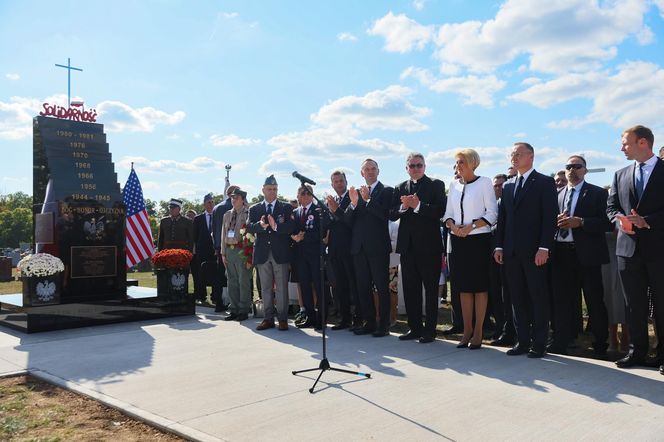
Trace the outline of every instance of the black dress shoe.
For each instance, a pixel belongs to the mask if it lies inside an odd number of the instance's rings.
[[[513,348],[510,349],[505,353],[509,356],[513,356],[520,355],[528,353],[529,349],[529,348],[524,345],[520,344],[516,344]]]
[[[404,341],[420,339],[421,335],[420,333],[416,333],[411,330],[408,333],[400,335],[398,339]]]
[[[229,306],[222,304],[218,304],[220,305],[215,306],[215,312],[222,312],[227,311],[228,307]]]
[[[238,314],[236,319],[238,322],[249,319],[248,318],[248,314],[246,313],[240,313],[241,314]]]
[[[297,328],[303,329],[304,328],[313,328],[314,326],[314,322],[310,320],[306,320],[306,321],[299,322],[295,324]]]
[[[543,349],[539,349],[532,347],[534,348],[531,348],[527,355],[528,358],[541,358],[544,356],[545,352],[545,350]]]
[[[226,321],[232,321],[237,319],[238,317],[239,316],[234,313],[231,313],[223,319]]]
[[[474,350],[479,349],[482,347],[482,343],[481,342],[478,344],[469,344],[468,347],[470,350]]]
[[[435,341],[435,337],[429,335],[425,335],[425,336],[420,337],[418,342],[422,344],[434,342]]]
[[[662,365],[660,365],[659,370],[660,374],[664,375],[664,364]]]
[[[372,333],[372,336],[375,337],[382,337],[389,336],[389,330],[385,329],[378,329]]]
[[[464,343],[460,343],[456,345],[456,348],[467,348],[469,344],[468,342]]]
[[[503,334],[504,335],[502,335],[496,339],[492,340],[489,344],[489,345],[494,346],[506,347],[510,347],[514,346],[515,341],[514,338],[509,337]]]
[[[443,335],[446,336],[460,333],[464,332],[462,328],[453,326],[453,327],[450,328],[443,331],[442,332]]]
[[[375,325],[372,325],[368,324],[356,329],[355,328],[354,334],[358,335],[362,335],[373,334],[376,330],[376,329]]]
[[[616,366],[620,368],[627,368],[632,367],[638,365],[645,365],[645,358],[636,356],[631,350],[625,357],[615,362]]]
[[[333,330],[342,330],[350,327],[350,323],[347,321],[342,321],[330,328]]]

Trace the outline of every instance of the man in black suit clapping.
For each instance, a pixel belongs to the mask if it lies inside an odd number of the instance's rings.
[[[653,292],[655,320],[658,337],[657,355],[660,366],[660,372],[664,375],[664,275],[662,271],[664,260],[664,162],[653,154],[654,135],[648,127],[636,126],[624,131],[622,138],[622,150],[628,160],[634,160],[633,164],[619,170],[615,173],[609,197],[607,211],[609,218],[619,226],[616,249],[618,268],[627,303],[627,321],[630,328],[631,338],[630,351],[626,357],[616,362],[618,367],[625,368],[637,365],[644,365],[648,349],[648,286]]]
[[[514,145],[511,154],[512,165],[517,169],[518,175],[506,183],[503,190],[496,233],[496,249],[493,255],[497,263],[504,264],[512,301],[518,344],[506,353],[511,356],[528,353],[528,357],[537,358],[544,356],[549,330],[549,293],[547,277],[547,265],[556,227],[557,205],[557,194],[553,179],[539,173],[533,168],[534,150],[529,143],[519,142]]]
[[[400,341],[419,339],[420,343],[432,342],[435,338],[439,303],[438,298],[438,285],[440,277],[442,252],[442,241],[440,227],[440,219],[443,215],[446,204],[445,186],[443,182],[425,175],[426,167],[424,156],[419,153],[410,153],[406,160],[406,170],[411,178],[395,187],[389,218],[394,221],[400,219],[396,250],[400,255],[405,305],[410,331],[399,337]],[[425,323],[423,328],[422,321],[422,288],[423,284],[425,292]]]
[[[352,225],[352,237],[351,250],[355,266],[358,293],[364,326],[353,331],[358,335],[371,334],[375,337],[389,336],[390,314],[390,296],[388,284],[389,272],[389,257],[391,246],[388,225],[388,218],[393,189],[378,181],[379,170],[377,162],[372,159],[365,159],[361,166],[361,174],[366,183],[358,189],[350,187],[349,192],[350,204],[346,211],[346,218]],[[373,297],[372,283],[378,293],[378,309],[380,321],[376,326],[376,313]]]
[[[558,193],[558,229],[555,236],[555,246],[552,259],[553,317],[555,324],[552,344],[547,348],[550,353],[566,354],[568,345],[572,343],[576,335],[578,310],[582,290],[585,299],[594,338],[593,347],[596,356],[602,356],[606,354],[608,334],[608,319],[606,307],[603,300],[604,293],[602,280],[601,265],[609,262],[608,248],[604,233],[614,230],[606,215],[607,194],[604,189],[586,182],[584,178],[587,172],[586,161],[582,156],[573,155],[568,158],[565,172],[567,183]]]

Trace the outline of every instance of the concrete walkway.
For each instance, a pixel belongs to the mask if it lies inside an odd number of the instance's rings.
[[[455,348],[456,342],[440,340],[430,344],[398,341],[395,336],[378,339],[342,331],[329,332],[328,357],[333,366],[372,373],[371,380],[336,372],[326,372],[313,395],[308,392],[317,372],[294,377],[290,371],[318,366],[321,349],[320,333],[309,330],[255,332],[256,321],[225,322],[210,310],[199,307],[197,316],[26,335],[0,328],[0,374],[29,369],[34,374],[96,398],[136,416],[195,440],[254,440],[315,441],[380,440],[411,441],[438,440],[664,440],[664,376],[651,369],[618,370],[613,363],[568,357],[548,356],[541,360],[504,356],[504,349],[486,348],[475,351]]]

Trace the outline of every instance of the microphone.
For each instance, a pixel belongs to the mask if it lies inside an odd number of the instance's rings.
[[[292,176],[298,179],[303,183],[309,184],[315,186],[316,184],[316,182],[311,179],[306,177],[302,175],[296,171],[295,170],[292,174]]]

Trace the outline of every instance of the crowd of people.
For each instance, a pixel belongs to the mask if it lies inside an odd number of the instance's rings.
[[[508,173],[491,178],[479,175],[480,155],[473,149],[460,149],[454,156],[454,176],[447,193],[443,181],[427,176],[425,157],[419,153],[408,154],[404,167],[409,178],[393,187],[381,183],[378,162],[368,158],[361,163],[362,186],[349,186],[344,171],[336,170],[330,176],[333,193],[319,202],[310,186],[303,182],[292,204],[278,199],[278,183],[273,175],[262,184],[263,201],[248,207],[245,191],[230,185],[226,200],[215,206],[211,194],[204,198],[205,211],[190,221],[180,215],[181,202],[173,198],[169,204],[170,216],[160,222],[158,248],[181,247],[195,251],[192,266],[196,297],[205,298],[208,284],[220,309],[222,288],[227,285],[230,302],[228,320],[247,320],[253,303],[252,266],[256,268],[257,281],[264,308],[264,318],[256,328],[288,330],[289,282],[298,283],[301,309],[294,324],[300,328],[322,328],[326,323],[323,305],[331,294],[339,318],[332,330],[350,329],[355,335],[387,336],[395,315],[396,267],[398,263],[409,330],[397,339],[431,343],[436,337],[442,272],[449,274],[453,325],[443,334],[461,334],[457,348],[481,349],[484,326],[492,316],[498,330],[491,336],[490,345],[508,346],[507,355],[540,358],[546,353],[566,354],[583,328],[582,296],[586,305],[594,355],[604,357],[608,350],[622,348],[627,354],[615,363],[621,368],[656,365],[664,375],[664,344],[657,340],[655,360],[649,358],[648,319],[654,318],[656,337],[664,336],[664,193],[664,162],[653,153],[654,137],[651,129],[638,125],[623,132],[621,150],[631,163],[616,172],[609,190],[587,182],[587,160],[581,155],[571,155],[561,171],[548,177],[534,169],[535,149],[527,142],[514,143]],[[253,237],[253,256],[249,262],[243,254],[246,234]],[[321,255],[326,269],[321,277]]]

